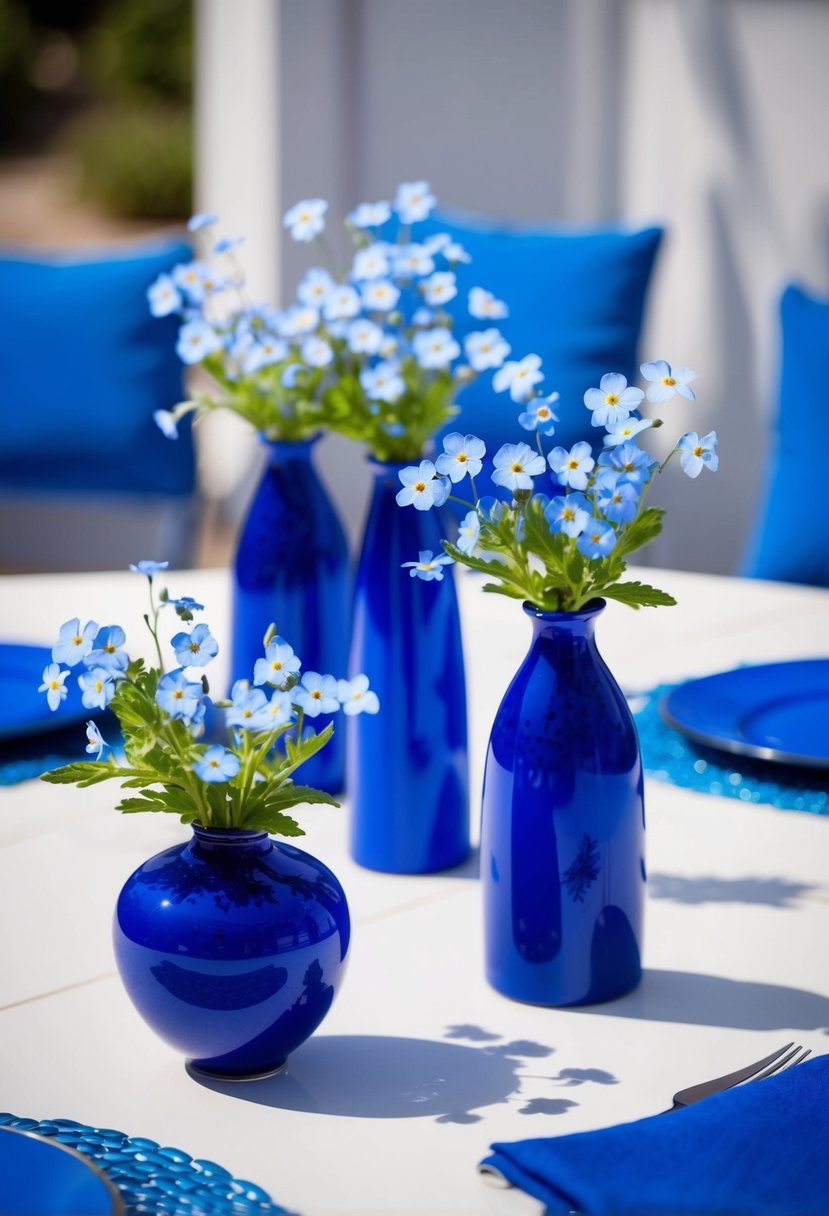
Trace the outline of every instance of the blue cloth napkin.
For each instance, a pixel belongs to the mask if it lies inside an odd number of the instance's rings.
[[[554,1216],[575,1211],[586,1216],[825,1216],[829,1209],[829,1054],[762,1081],[745,1084],[681,1110],[598,1131],[492,1145],[493,1154],[480,1164],[499,1170],[507,1180],[543,1202]]]

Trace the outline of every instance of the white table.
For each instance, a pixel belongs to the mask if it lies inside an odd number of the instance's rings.
[[[181,1060],[137,1017],[115,974],[110,942],[111,913],[120,884],[144,858],[183,837],[175,819],[114,814],[115,785],[83,790],[30,782],[0,789],[0,1108],[39,1118],[63,1116],[148,1137],[214,1160],[271,1191],[277,1201],[308,1216],[477,1216],[496,1200],[474,1169],[492,1141],[584,1130],[664,1109],[676,1089],[758,1058],[792,1038],[819,1053],[829,1049],[829,820],[648,783],[650,897],[642,985],[636,993],[609,1005],[563,1012],[515,1004],[491,991],[483,979],[480,898],[472,867],[436,877],[393,877],[360,870],[345,851],[347,809],[308,808],[306,848],[335,869],[347,892],[355,924],[351,964],[340,994],[319,1032],[291,1058],[287,1075],[255,1085],[207,1088],[187,1077]],[[610,604],[598,628],[600,648],[623,686],[633,689],[751,661],[826,655],[829,592],[649,570],[645,576],[677,595],[679,607],[638,612]],[[145,590],[135,575],[0,578],[0,637],[49,644],[63,620],[78,615],[126,625],[132,653],[141,634]],[[478,791],[489,722],[528,642],[529,628],[517,605],[480,593],[475,576],[460,579],[470,699],[472,789]],[[170,592],[191,594],[208,605],[207,619],[220,640],[228,636],[228,582],[225,572],[172,573]]]

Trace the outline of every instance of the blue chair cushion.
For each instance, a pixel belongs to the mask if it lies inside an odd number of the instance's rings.
[[[154,409],[174,406],[182,397],[182,369],[175,352],[177,318],[152,318],[145,293],[158,274],[191,257],[187,244],[168,241],[90,257],[61,256],[25,257],[0,254],[0,362],[3,384],[0,442],[0,487],[7,490],[183,495],[191,493],[194,485],[193,450],[188,427],[176,444],[163,438],[152,419]]]
[[[458,336],[495,325],[511,345],[513,360],[532,352],[542,357],[545,379],[538,389],[561,394],[555,411],[561,416],[553,441],[567,447],[581,439],[596,439],[582,395],[607,371],[620,372],[631,381],[638,371],[637,349],[649,281],[663,229],[576,231],[545,229],[524,230],[445,213],[416,226],[416,240],[444,230],[465,247],[473,261],[457,265],[458,295],[449,306]],[[485,440],[491,454],[503,443],[534,439],[518,425],[519,408],[507,393],[494,394],[491,372],[484,372],[458,396],[462,413],[448,429],[475,432]],[[501,321],[476,320],[468,315],[467,296],[472,286],[482,286],[509,305],[510,317]]]
[[[766,480],[767,494],[741,573],[752,577],[829,587],[829,513],[826,508],[826,475],[819,457],[815,456],[815,437],[829,429],[829,403],[823,394],[829,379],[829,304],[792,285],[785,290],[781,300],[782,362],[775,444]]]

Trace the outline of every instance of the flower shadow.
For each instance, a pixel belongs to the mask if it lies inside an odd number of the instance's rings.
[[[698,905],[709,903],[732,903],[787,908],[792,907],[798,899],[815,889],[812,884],[791,881],[777,877],[758,877],[725,878],[710,876],[691,878],[686,876],[657,873],[649,877],[649,897],[681,904]]]

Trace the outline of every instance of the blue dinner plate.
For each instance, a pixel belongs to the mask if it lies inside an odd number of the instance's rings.
[[[48,706],[45,693],[38,692],[44,669],[52,661],[50,648],[5,643],[0,645],[0,739],[29,736],[55,730],[93,716],[91,711],[83,707],[77,676],[84,669],[80,666],[66,679],[67,696],[57,711],[51,711]]]
[[[19,1130],[0,1126],[0,1212],[5,1216],[99,1216],[122,1216],[125,1210],[118,1191],[105,1175],[78,1153],[65,1145]]]
[[[696,742],[733,753],[776,762],[818,768],[829,768],[829,659],[813,659],[739,668],[685,683],[667,694],[660,706],[663,719],[671,726]]]

